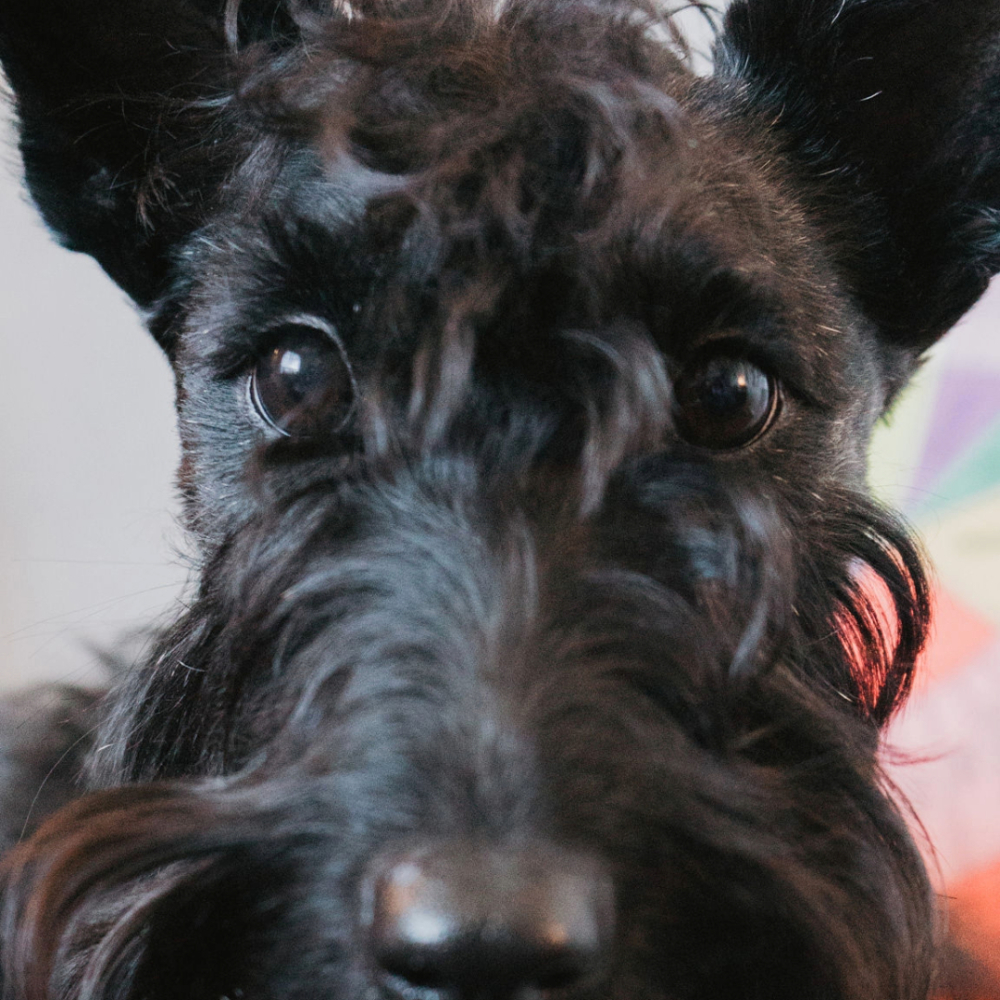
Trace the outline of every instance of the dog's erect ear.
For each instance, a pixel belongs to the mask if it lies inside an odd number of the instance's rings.
[[[860,300],[889,341],[921,351],[952,325],[984,291],[990,275],[1000,270],[1000,0],[734,0],[717,53],[717,75],[736,84],[785,135],[826,228],[837,233],[842,247],[841,263]]]
[[[91,254],[139,304],[148,305],[162,290],[170,247],[202,220],[204,208],[233,164],[233,135],[227,133],[226,101],[232,90],[229,50],[235,42],[261,41],[266,33],[277,39],[293,29],[278,0],[244,0],[239,4],[218,0],[0,0],[0,58],[15,96],[28,185],[45,218],[68,247]]]

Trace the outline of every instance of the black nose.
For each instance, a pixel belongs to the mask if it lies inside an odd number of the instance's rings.
[[[366,887],[365,920],[372,957],[384,981],[399,993],[415,986],[442,997],[489,998],[527,997],[537,992],[573,986],[599,970],[608,947],[614,918],[612,882],[595,859],[587,855],[543,845],[516,847],[447,842],[416,848],[379,860]]]

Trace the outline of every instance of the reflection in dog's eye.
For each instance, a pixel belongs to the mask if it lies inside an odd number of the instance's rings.
[[[697,362],[685,370],[674,383],[674,417],[678,431],[689,443],[716,450],[734,449],[750,443],[766,430],[777,412],[779,397],[778,387],[774,379],[747,359],[718,355]]]
[[[342,346],[334,333],[308,325],[294,323],[281,326],[275,332],[268,351],[258,361],[251,375],[250,392],[254,406],[265,421],[285,436],[297,439],[314,438],[342,431],[353,411],[356,392],[352,372]]]

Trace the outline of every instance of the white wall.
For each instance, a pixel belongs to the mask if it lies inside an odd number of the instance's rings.
[[[172,413],[172,382],[166,362],[124,297],[91,260],[56,247],[25,198],[18,175],[19,167],[9,122],[0,122],[0,688],[44,678],[88,682],[100,677],[90,646],[107,647],[125,630],[160,614],[171,604],[186,573],[174,549],[182,540],[174,521],[172,477],[178,451]]]

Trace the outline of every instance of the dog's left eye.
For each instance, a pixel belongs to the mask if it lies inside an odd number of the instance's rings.
[[[287,324],[274,331],[268,351],[259,358],[251,374],[250,395],[256,409],[264,420],[283,435],[297,439],[313,438],[342,431],[353,411],[356,393],[353,375],[341,343],[334,331],[301,324]]]
[[[778,385],[772,377],[744,358],[716,355],[694,363],[681,373],[674,383],[674,418],[679,433],[692,444],[715,450],[733,449],[746,445],[760,436],[770,425],[777,412],[779,400]]]

